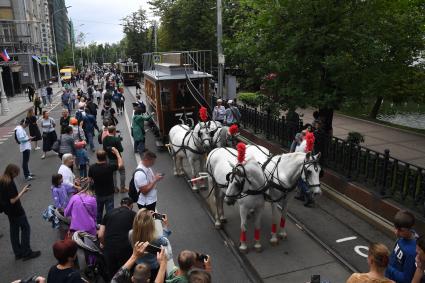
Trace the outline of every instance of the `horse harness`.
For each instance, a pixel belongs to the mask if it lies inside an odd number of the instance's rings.
[[[188,143],[192,137],[194,143],[197,148],[202,148],[202,144],[205,140],[206,139],[201,139],[201,144],[197,143],[197,141],[194,137],[193,129],[190,129],[190,131],[186,131],[184,138],[183,136],[182,144],[180,145],[176,145],[170,142],[171,145],[179,148],[178,150],[174,152],[173,150],[172,155],[173,158],[182,150],[187,157],[187,151],[189,151],[195,154],[201,155],[207,152],[205,151],[199,151],[192,148],[188,146],[186,146],[186,138]],[[209,132],[210,137],[213,137],[217,129],[214,130]],[[198,132],[198,138],[201,138],[201,132]],[[180,123],[179,126],[186,130]],[[208,130],[209,126],[209,122],[208,121],[208,126],[206,127]]]

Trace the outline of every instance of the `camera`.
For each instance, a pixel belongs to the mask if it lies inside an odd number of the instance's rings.
[[[321,283],[320,275],[312,275],[311,278],[310,283]]]
[[[165,219],[165,215],[164,214],[156,213],[157,212],[153,213],[152,217],[156,220],[161,220]]]
[[[208,255],[204,254],[201,254],[197,253],[197,260],[203,263],[204,263],[205,260],[208,260]]]
[[[37,283],[37,276],[33,276],[24,280],[21,280],[20,283]]]
[[[148,244],[148,246],[146,248],[146,252],[148,252],[148,253],[156,255],[158,253],[156,252],[161,252],[161,248],[150,244]]]
[[[112,152],[112,146],[108,146],[104,149],[106,149],[106,152]]]

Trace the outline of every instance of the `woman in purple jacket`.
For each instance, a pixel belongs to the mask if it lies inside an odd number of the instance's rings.
[[[96,199],[93,192],[90,188],[89,183],[90,182],[86,181],[81,183],[82,190],[76,194],[72,196],[65,210],[65,217],[71,218],[70,232],[80,231],[84,231],[96,237],[96,222],[97,208]]]

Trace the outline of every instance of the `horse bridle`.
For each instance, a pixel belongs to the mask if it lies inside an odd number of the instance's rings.
[[[209,136],[208,138],[202,138],[202,134],[201,131],[198,131],[197,136],[200,139],[201,145],[205,144],[203,143],[208,140],[210,143],[211,145],[213,142],[213,138],[215,134],[219,128],[216,123],[217,122],[213,121],[215,125],[216,127],[215,129],[211,131],[210,128],[211,123],[212,121],[207,121],[209,122],[204,122],[204,125],[200,126],[200,130],[204,129],[204,128],[206,129]]]
[[[244,165],[239,163],[233,168],[231,172],[229,172],[226,176],[226,181],[229,183],[234,181],[236,177],[237,176],[243,178],[240,182],[237,178],[235,186],[238,189],[236,194],[232,195],[228,195],[224,193],[225,197],[233,199],[240,199],[245,197],[249,195],[256,195],[263,194],[267,188],[266,183],[267,185],[267,177],[265,182],[261,187],[256,190],[248,190],[245,192],[243,191],[244,189],[245,182],[248,182],[248,184],[252,185],[252,181],[248,178]],[[238,168],[242,168],[242,174],[241,172]]]
[[[306,183],[309,188],[311,188],[320,187],[320,183],[318,184],[311,184],[308,182],[308,178],[311,173],[308,169],[309,167],[313,166],[313,167],[316,173],[317,172],[319,171],[319,164],[318,159],[315,159],[312,155],[312,159],[310,160],[304,160],[303,166],[300,178]],[[304,179],[302,178],[303,174],[304,172]]]

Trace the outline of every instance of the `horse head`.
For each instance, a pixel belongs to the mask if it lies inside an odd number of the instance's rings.
[[[230,164],[233,168],[231,172],[226,175],[226,179],[228,183],[224,198],[225,202],[229,205],[233,205],[237,200],[245,195],[251,195],[260,194],[266,183],[266,179],[261,166],[255,159],[251,158],[245,162],[236,164],[237,165]]]
[[[313,195],[316,196],[320,195],[322,192],[320,186],[320,178],[323,174],[322,169],[319,163],[320,153],[314,155],[310,152],[308,152],[305,157],[302,170],[301,173],[301,177],[302,179],[312,191]]]
[[[216,133],[219,128],[220,124],[214,121],[210,121],[206,122],[199,122],[195,127],[193,131],[195,138],[197,141],[198,146],[202,148],[202,150],[207,151],[211,150],[212,148],[213,143],[213,139]]]

